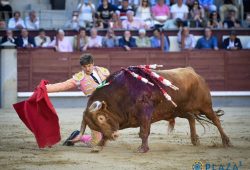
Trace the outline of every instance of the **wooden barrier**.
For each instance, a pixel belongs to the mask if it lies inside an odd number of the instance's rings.
[[[106,67],[112,72],[119,70],[122,67],[126,67],[131,65],[150,64],[163,64],[165,69],[190,66],[194,68],[196,72],[203,76],[213,91],[250,91],[250,51],[246,50],[238,51],[229,51],[221,50],[219,51],[199,50],[167,53],[161,52],[160,49],[149,49],[145,48],[141,49],[133,49],[129,52],[125,51],[121,48],[108,49],[101,48],[103,49],[92,49],[87,52],[92,53],[95,59],[95,65]],[[18,49],[18,92],[24,92],[33,91],[34,89],[41,79],[47,79],[51,83],[63,81],[71,77],[72,75],[80,70],[79,58],[83,53],[78,52],[70,53],[62,53],[56,52],[52,49]]]

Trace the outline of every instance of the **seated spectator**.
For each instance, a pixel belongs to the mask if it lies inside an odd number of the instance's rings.
[[[108,29],[106,35],[102,40],[103,47],[112,48],[118,46],[118,40],[115,35],[113,30],[112,29]]]
[[[36,12],[35,11],[31,11],[30,13],[29,11],[29,16],[26,17],[25,22],[26,28],[30,30],[35,30],[39,29],[39,19],[36,15]]]
[[[72,44],[69,40],[65,38],[65,34],[63,30],[61,29],[60,28],[57,32],[57,34],[55,38],[49,45],[51,47],[53,47],[57,50],[55,51],[62,52],[73,52],[73,49]]]
[[[242,45],[240,40],[241,39],[237,38],[236,33],[235,31],[231,31],[230,33],[230,37],[226,38],[223,43],[223,45],[224,49],[231,50],[237,50],[242,49]]]
[[[218,14],[215,10],[214,12],[211,12],[209,18],[207,25],[207,27],[214,28],[222,28],[222,26],[223,28],[222,23]]]
[[[128,30],[127,29],[124,33],[123,37],[119,39],[119,47],[123,47],[126,49],[124,50],[130,51],[131,49],[131,47],[136,47],[136,42],[135,37],[134,39],[131,35],[131,32]]]
[[[143,28],[147,29],[147,26],[144,21],[134,18],[134,12],[132,11],[128,11],[127,14],[127,19],[123,20],[122,23],[122,27],[123,29],[132,30],[137,30],[141,28]]]
[[[152,17],[154,21],[154,25],[163,26],[166,21],[170,18],[170,12],[169,7],[165,4],[164,0],[158,0],[158,3],[156,5],[152,7],[151,11]]]
[[[117,13],[113,13],[112,18],[113,19],[109,20],[109,28],[114,29],[122,29],[122,23],[120,19],[119,18],[118,14]]]
[[[171,6],[170,13],[171,11],[172,19],[176,19],[178,18],[182,20],[182,21],[186,21],[188,17],[188,12],[189,12],[188,8],[183,2],[183,0],[177,0],[177,3]]]
[[[16,43],[17,47],[21,47],[28,48],[36,47],[35,43],[34,38],[29,36],[29,33],[27,29],[25,28],[24,27],[21,31],[21,36],[17,38]]]
[[[104,28],[104,24],[102,19],[97,17],[99,16],[96,14],[95,22],[94,23],[93,27],[97,29],[103,29]]]
[[[226,18],[223,23],[223,27],[226,28],[237,28],[241,27],[240,25],[240,21],[236,19],[236,12],[234,10],[230,10],[227,17]]]
[[[190,27],[195,28],[201,27],[205,27],[206,23],[205,18],[204,20],[205,16],[204,9],[199,5],[199,1],[197,0],[195,0],[192,8],[190,11],[190,17],[191,15],[190,23]]]
[[[83,24],[81,25],[85,24],[84,22],[80,23],[79,19],[79,15],[78,11],[74,11],[73,10],[71,19],[66,22],[64,26],[64,28],[68,29],[72,29],[77,30],[82,26],[79,25]]]
[[[102,4],[99,6],[97,10],[98,18],[102,20],[103,24],[104,29],[105,28],[108,28],[109,26],[108,22],[112,17],[112,16],[115,12],[118,9],[115,6],[108,2],[108,0],[102,0]]]
[[[35,37],[35,43],[37,47],[48,47],[51,42],[51,40],[49,36],[46,36],[45,30],[43,29],[39,29],[39,33],[38,36]]]
[[[0,19],[3,19],[4,21],[9,19],[12,18],[12,6],[11,8],[9,0],[0,0]]]
[[[196,45],[196,48],[201,49],[211,49],[218,50],[218,41],[216,37],[214,36],[212,36],[212,32],[211,28],[207,27],[206,29],[205,27],[205,32],[203,37],[199,39]]]
[[[250,13],[247,13],[246,15],[246,19],[243,21],[242,26],[245,28],[250,28]]]
[[[151,43],[151,47],[154,48],[162,48],[162,46],[164,51],[169,51],[170,45],[169,40],[163,33],[159,32],[161,31],[157,28],[153,30],[153,38],[152,36],[150,41]],[[161,44],[164,43],[163,45]]]
[[[25,25],[23,19],[21,17],[21,13],[19,11],[15,11],[14,13],[14,17],[9,19],[8,25],[8,29],[20,29],[25,28]]]
[[[86,29],[84,28],[80,28],[78,32],[78,35],[74,37],[74,48],[78,51],[86,51],[88,46],[89,38],[86,33]]]
[[[13,35],[13,34],[12,30],[6,30],[6,35],[4,36],[3,37],[1,41],[1,44],[8,42],[12,43],[13,44],[17,43],[16,42],[16,39]]]
[[[231,10],[234,10],[236,13],[236,18],[238,18],[238,9],[235,4],[235,0],[224,0],[224,2],[219,9],[221,20],[223,21],[225,20],[225,16],[227,16],[227,12]]]
[[[140,29],[139,31],[139,35],[136,39],[136,46],[139,47],[151,47],[150,40],[150,38],[146,36],[146,30],[144,29]]]
[[[102,37],[98,35],[98,32],[96,28],[92,28],[90,32],[91,34],[88,44],[88,47],[91,48],[98,48],[102,47]]]
[[[122,0],[122,2],[120,6],[118,6],[118,12],[117,10],[118,14],[119,12],[120,20],[124,20],[127,19],[127,15],[126,17],[127,11],[133,11],[133,10],[132,6],[129,5],[129,1],[127,0]]]
[[[136,16],[134,17],[139,18],[145,22],[147,24],[148,28],[153,27],[152,19],[151,17],[151,13],[150,9],[149,2],[148,0],[142,0],[141,5],[137,8],[136,15]]]
[[[0,19],[0,30],[2,30],[6,29],[6,24],[4,20]]]
[[[206,11],[211,12],[212,12],[217,10],[217,8],[214,4],[214,0],[199,0],[200,4]]]
[[[191,34],[189,34],[189,28],[187,27],[182,27],[184,28],[180,29],[177,35],[177,40],[179,44],[181,50],[191,50],[195,48],[196,42],[196,41],[193,35]]]
[[[77,8],[79,11],[79,19],[80,27],[82,27],[89,28],[93,26],[93,18],[95,11],[95,5],[90,1],[92,0],[83,0],[83,2],[79,4]]]

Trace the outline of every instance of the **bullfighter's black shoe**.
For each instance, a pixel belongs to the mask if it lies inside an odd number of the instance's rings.
[[[78,130],[76,130],[71,133],[71,134],[66,140],[63,144],[63,146],[72,146],[75,144],[69,140],[71,140],[75,138],[75,137],[79,135],[80,131]]]

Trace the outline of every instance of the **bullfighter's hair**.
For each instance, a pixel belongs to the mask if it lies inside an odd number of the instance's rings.
[[[87,53],[89,54],[85,54],[80,57],[80,65],[82,66],[90,64],[93,64],[94,62],[94,60],[91,54]]]

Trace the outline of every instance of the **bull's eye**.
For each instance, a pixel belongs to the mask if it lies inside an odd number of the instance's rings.
[[[105,116],[103,115],[98,115],[98,117],[97,118],[100,123],[104,123],[106,120]]]

